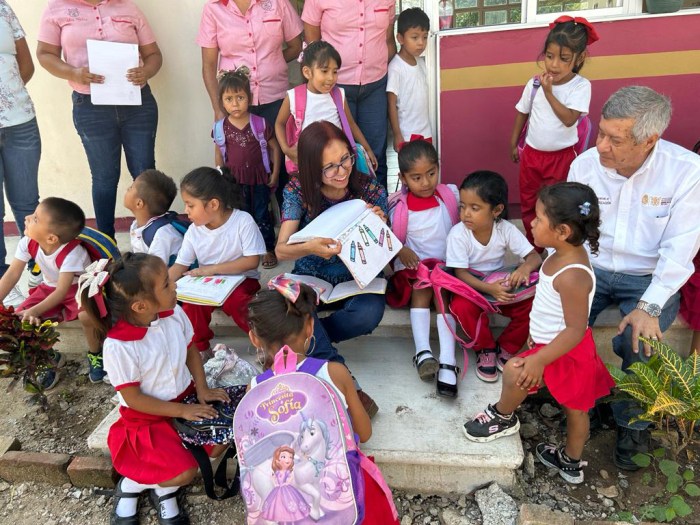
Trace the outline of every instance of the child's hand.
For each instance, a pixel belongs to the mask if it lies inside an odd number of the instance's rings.
[[[213,402],[217,401],[226,402],[230,401],[229,397],[224,389],[219,388],[217,389],[211,389],[207,387],[203,387],[197,390],[197,398],[200,404],[205,404],[208,402]]]
[[[420,262],[420,260],[414,251],[409,248],[405,246],[399,251],[398,255],[399,259],[404,266],[409,269],[417,269]]]
[[[14,312],[20,319],[22,323],[29,323],[35,326],[39,326],[42,322],[40,315],[35,308],[31,308],[18,312]]]
[[[522,269],[522,267],[519,267],[511,273],[508,278],[511,290],[515,289],[522,285],[529,285],[529,274]]]
[[[279,173],[275,173],[273,172],[269,177],[269,182],[268,180],[267,186],[270,188],[276,188],[279,182]]]
[[[398,134],[399,135],[394,135],[393,140],[393,145],[394,151],[398,153],[400,147],[405,141],[402,135]]]
[[[504,278],[497,281],[488,285],[488,293],[494,297],[497,301],[502,302],[509,302],[515,298],[515,294],[509,293],[510,288],[508,284],[508,279]]]
[[[185,272],[184,271],[183,275],[191,276],[193,277],[208,276],[209,274],[207,270],[207,266],[202,266]]]
[[[127,70],[126,79],[134,85],[139,87],[143,87],[148,81],[148,77],[143,67],[138,67]]]
[[[538,360],[536,355],[531,355],[524,358],[512,358],[514,368],[520,368],[521,370],[517,380],[516,381],[516,385],[523,390],[528,390],[534,387],[538,387],[542,386],[543,382],[542,378],[544,369],[544,365]]]
[[[311,254],[321,257],[325,259],[329,259],[334,256],[340,254],[342,250],[342,245],[340,241],[329,238],[317,238],[307,242]]]
[[[385,223],[387,222],[387,217],[386,215],[380,206],[372,206],[371,204],[367,204],[367,208],[370,208],[372,212],[376,215]]]
[[[541,86],[544,92],[548,94],[552,94],[553,80],[553,75],[545,72],[545,73],[541,74],[540,77]]]
[[[527,348],[530,349],[534,348],[535,344],[531,336],[532,335],[528,335],[527,342]]]
[[[378,166],[378,162],[376,157],[374,153],[371,149],[368,149],[367,152],[369,159],[374,170],[376,170]]]
[[[511,158],[513,162],[519,162],[519,153],[517,143],[515,146],[511,146]]]
[[[210,405],[197,403],[195,404],[181,404],[181,413],[180,417],[189,421],[199,421],[214,418],[218,416],[218,412]]]

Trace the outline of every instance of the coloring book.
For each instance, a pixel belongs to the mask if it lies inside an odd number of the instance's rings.
[[[387,281],[383,278],[374,278],[365,288],[360,288],[355,281],[349,281],[340,283],[335,286],[324,280],[313,276],[285,273],[283,277],[310,285],[317,293],[320,301],[327,304],[342,300],[356,295],[372,293],[377,294],[384,294],[387,286]]]
[[[306,242],[315,238],[324,237],[338,240],[342,245],[342,250],[339,256],[351,273],[360,289],[366,288],[382,270],[398,253],[403,246],[391,230],[362,200],[356,199],[337,204],[322,213],[304,228],[290,237],[288,244]]]
[[[177,300],[188,303],[213,306],[221,306],[228,298],[238,285],[244,281],[246,277],[242,275],[216,275],[203,277],[184,276],[177,281]]]

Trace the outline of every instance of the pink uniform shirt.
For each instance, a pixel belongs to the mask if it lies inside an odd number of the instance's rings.
[[[339,71],[338,84],[363,85],[379,80],[387,74],[388,60],[388,49],[386,41],[386,34],[395,17],[395,0],[306,0],[301,18],[307,24],[320,27],[322,39],[332,44],[338,51],[342,59],[342,65]]]
[[[105,0],[94,6],[83,0],[49,0],[42,16],[38,36],[39,41],[62,48],[63,56],[66,63],[74,67],[88,67],[87,39],[100,40],[112,42],[137,44],[141,46],[155,43],[155,37],[145,17],[138,7],[130,0]],[[72,88],[79,93],[90,94],[90,86],[69,82]]]
[[[245,64],[250,70],[250,81],[253,100],[252,105],[266,104],[284,98],[288,85],[288,69],[282,53],[282,45],[300,35],[303,29],[303,24],[288,0],[252,0],[244,16],[233,1],[209,0],[204,7],[196,43],[203,48],[217,48],[220,54],[219,69],[231,70]]]

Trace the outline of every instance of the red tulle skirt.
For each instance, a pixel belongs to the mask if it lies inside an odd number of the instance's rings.
[[[577,410],[587,411],[595,405],[596,400],[609,394],[615,383],[597,353],[590,326],[580,343],[565,354],[545,367],[543,376],[544,382],[554,398],[560,404],[565,407]],[[520,353],[517,357],[521,358],[535,354],[546,345],[538,344],[533,348]]]

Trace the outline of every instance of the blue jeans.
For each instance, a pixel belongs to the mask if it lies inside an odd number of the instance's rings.
[[[269,103],[249,107],[249,112],[256,115],[263,117],[274,130],[275,123],[284,98],[279,100]],[[288,181],[288,173],[287,173],[284,161],[284,157],[282,157],[279,173],[278,185],[275,192],[276,198],[280,208],[282,207],[283,197],[283,191]]]
[[[650,284],[652,275],[636,276],[620,273],[616,273],[594,268],[597,283],[588,323],[592,327],[599,313],[611,304],[617,304],[623,317],[629,314],[634,308]],[[631,327],[629,324],[623,333],[613,338],[612,343],[614,353],[622,359],[622,370],[626,370],[633,362],[648,361],[643,351],[642,344],[638,343],[637,353],[633,352]],[[633,417],[643,413],[640,406],[635,402],[626,400],[611,403],[613,414],[618,426],[636,429],[646,429],[650,423],[641,421],[630,424],[629,420]],[[659,321],[660,328],[662,332],[666,331],[677,316],[680,304],[680,293],[675,293],[664,305]]]
[[[21,236],[23,234],[25,217],[32,214],[38,205],[39,198],[38,189],[38,169],[41,152],[41,139],[36,117],[26,123],[0,128],[0,218],[4,221],[5,212],[3,196],[5,192]],[[6,260],[7,255],[2,228],[0,228],[0,276],[4,275],[8,267]]]
[[[141,89],[142,105],[135,106],[93,105],[90,96],[73,92],[73,118],[75,127],[82,141],[88,160],[92,177],[92,198],[98,230],[114,238],[114,226],[116,197],[121,168],[121,151],[123,147],[129,172],[134,179],[145,170],[155,168],[154,150],[158,117],[158,108],[149,86]]]
[[[339,308],[330,315],[321,319],[315,316],[314,333],[316,345],[311,355],[317,358],[344,363],[343,357],[339,355],[337,350],[332,343],[336,343],[371,333],[379,324],[383,316],[385,305],[385,295],[372,294],[356,295],[342,302]],[[331,307],[336,307],[339,303],[334,303]]]
[[[387,139],[387,97],[386,93],[387,79],[386,74],[382,79],[365,85],[339,85],[344,88],[347,102],[352,115],[375,155],[378,162],[376,173],[378,181],[386,188],[387,184],[387,163],[386,159]]]
[[[269,210],[270,196],[270,189],[267,185],[261,184],[252,185],[240,184],[243,203],[243,210],[251,214],[260,230],[264,240],[266,248],[268,252],[273,252],[275,247],[275,233],[273,228]]]

